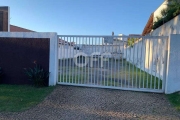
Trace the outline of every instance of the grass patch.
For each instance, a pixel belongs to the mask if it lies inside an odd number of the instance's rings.
[[[103,80],[102,85],[107,86],[114,86],[116,87],[121,86],[119,85],[121,84],[116,81],[112,79],[113,80],[108,79],[110,80],[106,80],[105,83]]]
[[[176,110],[180,111],[180,92],[176,92],[176,93],[166,95],[171,104],[176,108]]]
[[[159,79],[159,78],[149,74],[149,73],[146,72],[138,68],[134,65],[126,61],[123,61],[123,65],[121,61],[120,67],[121,65],[121,70],[113,74],[112,75],[112,79],[118,79],[118,78],[125,81],[123,86],[132,86],[140,88],[149,88],[158,89],[162,89],[162,80]],[[111,78],[111,75],[108,77]]]
[[[127,68],[128,66],[127,70],[131,69],[130,70],[128,77],[130,76],[130,79],[134,82],[132,83],[136,83],[139,84],[140,88],[149,88],[158,89],[162,89],[162,80],[157,77],[154,76],[138,68],[134,65],[128,62],[127,63]],[[136,73],[137,71],[137,75]],[[137,78],[137,82],[136,80]]]
[[[48,94],[52,92],[55,87],[48,87],[36,88],[31,86],[23,85],[2,85],[4,84],[0,85],[0,111],[3,112],[12,112],[23,111],[28,109],[36,105],[42,101]]]
[[[79,75],[81,74],[73,76],[71,75],[59,75],[58,83],[59,82],[60,82],[64,83],[62,82],[67,83],[73,83],[77,84],[77,83],[81,84],[85,84],[85,83],[87,79],[84,75]]]

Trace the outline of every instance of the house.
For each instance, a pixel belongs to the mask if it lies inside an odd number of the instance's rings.
[[[10,25],[10,32],[36,32],[31,30],[24,28],[13,25]]]

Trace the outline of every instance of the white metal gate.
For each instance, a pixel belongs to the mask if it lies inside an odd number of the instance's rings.
[[[64,85],[71,85],[93,87],[108,88],[117,89],[139,91],[153,92],[157,92],[161,93],[164,92],[165,81],[166,77],[166,68],[167,52],[166,50],[168,42],[167,43],[168,37],[160,36],[91,36],[59,35],[59,41],[58,56],[59,62],[58,73],[58,79],[57,83]]]

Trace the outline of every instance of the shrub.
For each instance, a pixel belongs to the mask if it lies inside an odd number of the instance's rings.
[[[128,38],[127,42],[127,46],[133,47],[134,43],[139,39],[137,38]]]
[[[39,87],[45,86],[45,81],[49,76],[49,72],[44,71],[44,70],[41,66],[36,64],[37,63],[33,63],[35,64],[35,67],[33,68],[27,68],[29,69],[24,68],[25,72],[25,73],[29,78],[30,81],[32,81],[34,86]]]

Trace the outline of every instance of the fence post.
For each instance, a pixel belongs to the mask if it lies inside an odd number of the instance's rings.
[[[167,67],[166,83],[165,92],[166,94],[170,94],[175,92],[180,91],[180,78],[179,80],[180,76],[180,51],[179,53],[180,49],[180,34],[171,34],[170,37],[168,44],[168,50]]]

